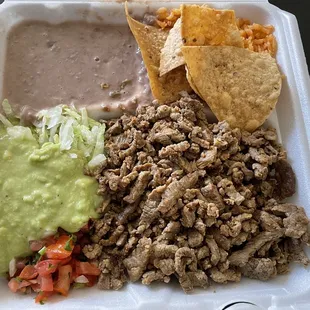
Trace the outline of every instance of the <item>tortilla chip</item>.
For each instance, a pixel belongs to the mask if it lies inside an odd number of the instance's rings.
[[[194,84],[202,98],[206,101],[219,121],[226,120],[233,128],[238,127],[249,131],[253,131],[263,124],[274,108],[280,94],[282,82],[281,75],[275,59],[267,53],[257,53],[241,48],[229,46],[201,46],[197,47],[183,47],[182,52],[185,59],[188,70]]]
[[[162,77],[159,76],[160,56],[161,49],[163,48],[167,38],[168,32],[158,28],[140,23],[129,16],[128,11],[126,6],[126,15],[129,26],[140,48],[143,60],[147,70],[153,97],[158,100],[159,103],[167,103],[179,100],[181,91],[186,91],[190,93],[191,89],[186,77],[185,67],[180,67],[175,69]]]
[[[184,45],[187,46],[199,46],[212,45],[219,46],[217,45],[230,46],[243,47],[244,45],[243,41],[236,23],[235,14],[233,10],[216,10],[206,6],[192,5],[182,5],[181,10],[181,33]]]
[[[180,66],[185,64],[185,62],[181,52],[181,48],[183,45],[181,33],[181,19],[179,18],[176,22],[174,26],[169,32],[169,34],[162,50],[161,49],[160,62],[160,77],[172,70]]]
[[[178,19],[174,26],[170,31],[164,47],[161,51],[160,66],[160,76],[162,76],[185,63],[181,50],[184,41],[184,46],[224,45],[228,45],[240,47],[244,47],[244,42],[242,38],[236,22],[234,10],[217,10],[209,8],[205,5],[201,6],[197,5],[182,5],[182,17]]]
[[[191,76],[187,67],[188,66],[185,66],[186,72],[186,77],[191,87],[198,96],[199,94],[200,98],[202,98],[203,100],[203,98],[199,92],[194,82],[192,77]]]

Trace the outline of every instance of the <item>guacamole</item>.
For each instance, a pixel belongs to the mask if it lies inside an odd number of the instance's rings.
[[[49,234],[54,234],[59,226],[69,232],[76,232],[87,222],[90,217],[96,217],[95,209],[99,206],[102,198],[97,195],[98,185],[96,179],[83,175],[83,168],[85,164],[85,158],[78,150],[60,151],[60,145],[48,142],[40,147],[29,128],[18,126],[10,127],[6,129],[0,126],[0,253],[0,275],[8,271],[9,262],[13,258],[30,254],[29,249],[29,240],[38,240]]]

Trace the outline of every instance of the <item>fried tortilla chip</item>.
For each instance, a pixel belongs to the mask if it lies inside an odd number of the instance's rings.
[[[186,91],[190,93],[191,89],[186,77],[185,67],[180,67],[173,70],[161,78],[159,75],[160,57],[161,48],[163,48],[167,38],[168,32],[164,30],[151,26],[140,23],[129,16],[128,11],[126,6],[126,13],[128,24],[140,48],[143,60],[147,70],[153,97],[158,100],[159,103],[167,103],[179,100],[181,91]]]
[[[168,72],[176,68],[185,64],[184,58],[181,51],[183,41],[185,46],[223,45],[243,47],[244,43],[237,25],[234,11],[230,10],[216,10],[203,5],[204,6],[194,5],[182,5],[181,16],[170,31],[164,47],[161,51],[160,66],[160,76],[164,75]]]
[[[203,100],[203,98],[199,92],[194,82],[192,77],[191,76],[187,67],[185,65],[186,73],[186,77],[191,87],[197,95],[199,95]]]
[[[267,53],[256,53],[243,48],[228,46],[197,46],[193,47],[182,47],[182,51],[192,82],[197,90],[199,95],[205,100],[219,121],[226,120],[233,127],[241,128],[249,131],[253,131],[262,125],[275,107],[281,90],[282,81],[281,74],[277,65],[276,60]]]
[[[185,64],[184,59],[182,55],[181,48],[183,45],[181,33],[181,19],[179,18],[174,25],[174,26],[169,32],[169,34],[162,50],[161,49],[160,62],[160,66],[159,70],[160,72],[160,76],[162,76],[176,68]]]
[[[184,45],[187,46],[199,46],[212,45],[217,46],[221,45],[226,46],[230,46],[243,47],[244,45],[243,41],[236,23],[235,14],[233,10],[216,10],[203,5],[204,6],[194,5],[182,5],[181,10],[181,33]]]

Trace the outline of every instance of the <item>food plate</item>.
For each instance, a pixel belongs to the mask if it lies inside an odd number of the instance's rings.
[[[292,272],[286,276],[281,276],[267,282],[259,282],[254,280],[244,279],[239,284],[230,284],[223,286],[212,285],[208,290],[196,290],[193,294],[185,295],[177,285],[167,285],[157,284],[150,287],[139,284],[127,284],[121,291],[100,291],[96,289],[76,290],[66,299],[57,298],[45,305],[45,309],[180,309],[223,309],[228,304],[243,301],[252,303],[264,309],[276,310],[296,309],[310,309],[310,278],[307,270],[301,266],[292,265]],[[282,72],[286,77],[283,81],[283,88],[276,109],[268,120],[269,124],[276,128],[281,141],[288,151],[288,157],[297,176],[297,193],[289,200],[295,204],[303,206],[310,217],[310,184],[309,180],[310,164],[310,143],[309,78],[303,50],[296,19],[293,15],[280,10],[266,1],[230,1],[206,2],[211,6],[221,9],[234,9],[237,17],[245,17],[257,23],[275,25],[275,33],[278,43],[277,60]],[[6,0],[0,7],[0,94],[3,80],[6,34],[13,25],[21,21],[32,19],[47,21],[51,23],[58,23],[70,20],[84,20],[92,22],[102,22],[108,24],[126,24],[123,4],[110,1],[12,1]],[[0,288],[0,309],[37,309],[31,296],[22,296],[13,294],[8,291],[6,281],[1,279]],[[130,3],[129,6],[135,17],[141,16],[148,10],[153,11],[162,6],[170,8],[178,7],[181,1],[167,2],[144,1],[137,3]],[[193,3],[202,4],[206,1],[182,1],[182,3]],[[254,305],[247,304],[244,309],[250,309]]]

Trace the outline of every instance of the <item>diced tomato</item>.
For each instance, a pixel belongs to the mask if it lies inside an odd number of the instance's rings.
[[[21,272],[19,276],[22,279],[26,280],[35,279],[33,278],[37,277],[38,273],[36,269],[33,265],[26,265],[22,271]]]
[[[26,291],[26,287],[30,286],[31,284],[30,282],[25,280],[21,280],[17,278],[13,278],[9,281],[8,285],[11,291],[15,293],[18,292],[24,292]]]
[[[35,268],[40,276],[46,276],[55,272],[57,269],[61,261],[62,260],[58,260],[46,259],[48,260],[43,260],[39,262],[35,265]]]
[[[39,291],[40,293],[40,284],[38,283],[34,284],[31,284],[31,288],[33,291],[38,293]]]
[[[20,293],[26,293],[26,289],[28,288],[25,287],[23,287],[18,290]]]
[[[35,300],[36,303],[44,303],[48,298],[49,297],[54,293],[52,292],[46,292],[40,291],[36,297]]]
[[[12,278],[8,283],[8,285],[11,291],[15,293],[18,291],[20,283],[22,282],[16,279],[17,278]]]
[[[51,274],[44,276],[39,276],[38,278],[38,282],[40,285],[41,291],[48,292],[52,292],[53,290],[53,279]]]
[[[72,253],[75,254],[80,254],[81,252],[81,247],[78,243],[78,245],[75,245]]]
[[[101,271],[98,267],[88,262],[79,262],[76,258],[82,251],[83,244],[89,243],[89,238],[83,234],[89,231],[90,227],[88,222],[81,230],[70,237],[64,230],[59,230],[57,236],[45,238],[41,241],[35,241],[31,243],[31,248],[37,252],[45,243],[46,249],[44,255],[40,255],[40,260],[34,265],[23,265],[28,262],[26,259],[16,273],[20,276],[11,279],[8,284],[9,287],[12,292],[27,292],[32,290],[39,293],[35,300],[38,303],[43,303],[50,296],[57,292],[67,297],[71,285],[78,277],[83,275],[82,280],[88,282],[83,285],[91,287],[95,284]],[[79,244],[74,244],[77,239]],[[55,274],[57,277],[57,281],[55,281]]]
[[[78,276],[81,275],[92,275],[97,276],[99,275],[101,271],[100,270],[97,266],[94,265],[89,263],[90,262],[82,262],[76,261],[76,272]]]
[[[72,271],[72,267],[69,265],[63,265],[65,266],[60,266],[59,269],[58,279],[54,286],[54,291],[55,291],[65,296],[67,296],[70,288],[71,279]]]
[[[63,259],[69,257],[71,254],[74,246],[73,242],[68,235],[61,235],[55,244],[52,244],[47,247],[45,253],[47,258],[52,259]]]
[[[89,282],[85,285],[89,287],[90,287],[94,286],[97,282],[98,276],[90,275],[86,275],[86,277],[88,280]]]
[[[31,284],[29,281],[23,280],[20,282],[19,289],[30,286]]]
[[[59,265],[66,265],[70,263],[72,259],[72,257],[70,256],[66,258],[62,260],[61,259]]]
[[[27,260],[25,259],[17,259],[16,266],[17,270],[20,271],[23,269],[24,269],[24,268],[26,265]]]

